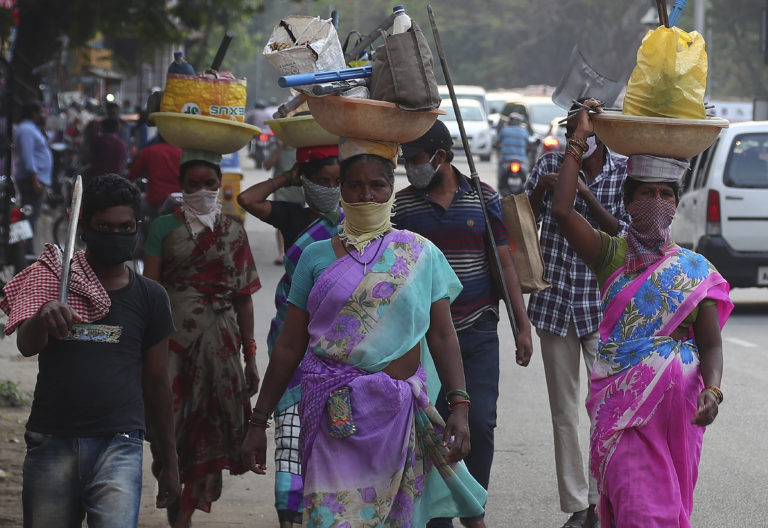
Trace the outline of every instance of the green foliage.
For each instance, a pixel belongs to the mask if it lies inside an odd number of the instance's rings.
[[[712,97],[733,96],[751,98],[755,96],[768,94],[768,67],[760,48],[762,10],[766,3],[753,0],[711,0],[707,17],[708,30],[704,35],[710,60],[709,81],[709,91]]]
[[[200,71],[209,64],[226,29],[236,33],[223,67],[249,79],[249,98],[266,97],[287,98],[288,92],[277,87],[277,75],[260,54],[275,24],[283,17],[294,14],[329,17],[333,8],[340,12],[339,36],[342,41],[353,29],[367,34],[391,13],[395,0],[181,0],[174,3],[154,0],[18,0],[22,21],[17,38],[15,66],[22,82],[32,87],[38,83],[29,70],[55,57],[58,47],[57,36],[68,35],[72,49],[101,33],[110,43],[130,39],[137,55],[120,67],[129,73],[161,43],[185,42],[188,60]],[[511,88],[534,84],[556,85],[566,69],[571,49],[577,43],[593,67],[610,78],[625,75],[632,69],[641,38],[648,29],[640,24],[641,17],[656,4],[650,0],[581,0],[572,3],[559,0],[485,0],[476,3],[463,0],[413,0],[404,4],[410,15],[433,41],[425,6],[432,2],[452,76],[455,83],[481,84],[488,88]],[[706,34],[711,63],[709,81],[711,97],[764,95],[768,89],[768,72],[760,48],[760,22],[763,3],[752,0],[708,0]],[[695,0],[690,0],[679,26],[691,30]],[[9,20],[0,17],[0,36],[8,29]]]
[[[263,0],[178,0],[173,3],[154,0],[100,0],[95,2],[90,0],[19,0],[17,4],[21,16],[16,38],[13,63],[19,86],[17,91],[20,100],[36,96],[38,77],[31,72],[34,68],[55,58],[61,51],[59,37],[67,36],[71,51],[82,46],[98,35],[104,36],[108,41],[128,43],[125,47],[135,52],[136,58],[123,66],[128,73],[139,66],[139,59],[149,57],[157,45],[180,41],[192,32],[202,30],[202,35],[207,37],[209,28],[227,26],[230,22],[249,16],[263,8]],[[0,27],[0,35],[4,28]]]
[[[6,381],[1,383],[0,384],[0,406],[12,406],[12,407],[29,405],[29,402],[24,393],[20,389],[18,384],[11,381]]]

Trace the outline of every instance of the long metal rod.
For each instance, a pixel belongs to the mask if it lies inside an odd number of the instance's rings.
[[[82,199],[83,190],[82,177],[78,175],[74,184],[68,226],[67,235],[62,264],[62,272],[59,293],[59,302],[66,303],[67,301],[71,262],[74,252],[74,248],[76,240],[77,228]]]
[[[471,178],[481,204],[485,222],[485,233],[490,250],[491,266],[495,270],[501,296],[506,306],[514,337],[516,338],[519,331],[505,277],[501,265],[498,249],[489,217],[480,179],[477,173],[454,88],[450,75],[432,7],[428,4],[427,8],[434,38],[439,58],[449,92],[470,170]]]

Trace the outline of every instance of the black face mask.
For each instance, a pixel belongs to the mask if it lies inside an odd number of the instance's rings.
[[[81,236],[82,240],[86,243],[87,248],[91,255],[99,262],[106,265],[116,265],[132,259],[137,241],[138,232],[128,233],[100,232],[86,226]]]

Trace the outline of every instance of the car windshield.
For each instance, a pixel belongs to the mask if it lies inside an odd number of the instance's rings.
[[[500,113],[506,104],[505,100],[492,100],[487,102],[488,108],[488,112],[492,114],[495,113]]]
[[[483,113],[479,107],[469,106],[460,106],[460,111],[464,121],[484,121]],[[446,115],[440,117],[441,120],[446,121],[455,121],[456,117],[453,108],[452,104],[445,105],[445,104],[440,107],[446,111]]]
[[[564,110],[554,104],[536,104],[528,107],[528,114],[531,122],[538,124],[550,124],[552,120],[562,115]]]
[[[724,181],[727,186],[745,188],[768,188],[768,134],[745,134],[735,137],[729,154]]]

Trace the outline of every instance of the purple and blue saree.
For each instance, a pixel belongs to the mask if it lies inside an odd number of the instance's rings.
[[[315,528],[421,527],[432,517],[470,517],[482,514],[487,495],[484,489],[470,476],[463,463],[447,465],[441,437],[444,423],[432,404],[440,386],[425,338],[430,324],[430,305],[443,298],[454,299],[462,287],[443,255],[431,242],[409,231],[394,231],[385,236],[366,267],[350,254],[335,261],[320,274],[310,292],[306,307],[309,317],[309,349],[302,363],[301,433],[302,467],[304,475],[304,523]],[[381,370],[419,344],[422,366],[407,380],[395,380]],[[338,390],[346,394],[346,399],[335,399]]]

